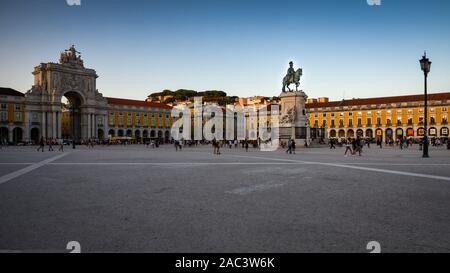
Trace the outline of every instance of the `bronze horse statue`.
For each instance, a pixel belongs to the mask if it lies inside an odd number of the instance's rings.
[[[283,86],[282,91],[285,92],[286,87],[288,88],[289,92],[293,92],[292,91],[289,87],[290,84],[295,84],[296,86],[296,91],[298,91],[298,87],[300,84],[300,79],[303,74],[302,73],[302,69],[300,68],[294,73],[290,75],[289,74],[284,77],[283,80]]]

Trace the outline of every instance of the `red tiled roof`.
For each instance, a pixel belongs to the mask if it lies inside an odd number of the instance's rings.
[[[13,96],[17,96],[24,97],[24,94],[18,91],[11,88],[0,87],[0,95]]]
[[[172,107],[168,105],[160,103],[156,103],[152,102],[137,100],[126,99],[118,98],[106,97],[108,104],[118,105],[137,106],[151,107],[168,109],[172,109]]]
[[[320,103],[319,102],[306,104],[306,108],[314,108],[335,107],[350,106],[371,105],[375,105],[395,103],[412,102],[419,102],[424,100],[424,94],[418,95],[412,95],[400,96],[384,97],[370,98],[335,101]],[[442,93],[428,94],[428,100],[450,100],[450,92]]]

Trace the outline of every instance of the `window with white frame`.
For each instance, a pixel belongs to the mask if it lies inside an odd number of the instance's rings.
[[[109,114],[109,125],[112,126],[114,125],[114,118],[115,120],[114,113],[112,112],[110,113]]]
[[[103,126],[103,115],[102,117],[101,115],[97,117],[97,125],[99,126]]]
[[[118,118],[118,124],[122,126],[123,126],[123,113],[119,113]]]
[[[15,112],[15,122],[21,122],[22,120],[22,113],[20,112]]]
[[[127,115],[127,125],[129,128],[132,124],[132,115],[133,114],[129,113]]]
[[[1,121],[3,122],[8,120],[8,112],[6,111],[1,111],[0,114],[0,121]]]
[[[148,122],[148,115],[149,114],[145,113],[143,119],[144,126],[147,126]]]

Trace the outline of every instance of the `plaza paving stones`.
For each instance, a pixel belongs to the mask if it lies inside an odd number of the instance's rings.
[[[330,150],[326,148],[298,149],[296,155],[287,155],[284,151],[262,152],[252,149],[247,153],[242,149],[223,148],[221,156],[213,155],[210,147],[187,147],[177,153],[172,145],[163,145],[158,150],[132,144],[128,146],[95,147],[92,151],[83,146],[73,150],[67,147],[63,157],[54,159],[59,152],[36,152],[35,147],[10,147],[0,150],[0,178],[32,166],[37,167],[0,184],[0,251],[64,251],[68,241],[79,241],[83,252],[367,252],[366,243],[374,240],[380,242],[383,252],[450,252],[450,151],[440,148],[430,148],[430,159],[423,159],[417,147],[401,151],[397,148],[365,148],[363,156],[343,157],[343,149]],[[345,166],[363,167],[356,170]]]

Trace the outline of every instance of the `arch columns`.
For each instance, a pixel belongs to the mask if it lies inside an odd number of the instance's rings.
[[[31,137],[30,134],[30,129],[31,131],[30,124],[29,112],[27,109],[24,114],[24,128],[25,128],[23,133],[23,137],[25,141],[29,141]]]
[[[14,127],[10,126],[8,126],[8,142],[13,142],[13,133]]]

